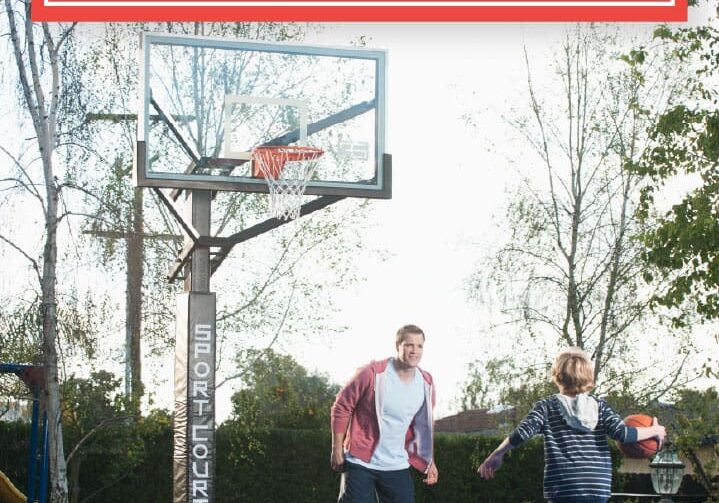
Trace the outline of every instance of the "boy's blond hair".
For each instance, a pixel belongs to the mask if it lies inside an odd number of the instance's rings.
[[[552,375],[554,383],[566,393],[575,394],[589,392],[594,388],[594,366],[588,354],[578,347],[570,347],[560,352],[557,356],[552,367]]]

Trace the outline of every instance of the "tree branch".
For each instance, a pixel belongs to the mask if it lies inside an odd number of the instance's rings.
[[[39,282],[41,282],[41,275],[40,268],[38,262],[34,259],[17,245],[13,242],[4,236],[5,235],[0,234],[0,239],[6,243],[14,249],[30,262],[37,276]]]

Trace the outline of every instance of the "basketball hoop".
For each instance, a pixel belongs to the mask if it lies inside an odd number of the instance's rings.
[[[253,149],[252,154],[252,164],[253,176],[262,177],[267,181],[270,194],[270,213],[273,217],[287,220],[296,219],[299,215],[303,195],[308,182],[314,173],[317,163],[317,159],[323,155],[324,151],[318,148],[303,146],[266,146]]]

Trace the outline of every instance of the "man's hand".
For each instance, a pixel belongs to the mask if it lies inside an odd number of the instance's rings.
[[[477,471],[480,476],[485,479],[492,479],[498,469],[502,466],[503,458],[503,452],[494,451],[492,454],[490,454],[480,466]]]
[[[343,449],[341,445],[338,449],[333,447],[331,455],[331,466],[334,471],[341,471],[344,465],[345,461]]]
[[[343,469],[345,461],[344,452],[344,441],[346,436],[346,432],[338,432],[332,431],[332,440],[331,461],[330,459],[331,468],[335,471],[340,471]]]
[[[434,460],[430,465],[427,472],[427,477],[423,480],[425,484],[432,485],[438,483],[438,471],[434,462]]]

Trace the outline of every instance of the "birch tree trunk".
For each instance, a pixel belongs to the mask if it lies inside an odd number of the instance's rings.
[[[50,502],[55,503],[68,503],[67,473],[63,442],[60,387],[58,367],[57,338],[58,334],[56,286],[57,282],[57,233],[59,218],[58,210],[59,192],[53,164],[53,154],[57,139],[57,125],[59,97],[61,92],[59,55],[63,45],[74,30],[74,24],[59,29],[58,35],[53,34],[49,24],[34,25],[31,21],[31,2],[21,3],[23,12],[18,13],[12,0],[5,0],[5,4],[14,56],[24,103],[32,121],[41,162],[44,191],[43,201],[45,236],[42,259],[40,316],[42,321],[42,344],[45,385],[43,400],[48,419],[49,462],[50,466]],[[39,42],[35,40],[36,28],[41,35]]]

